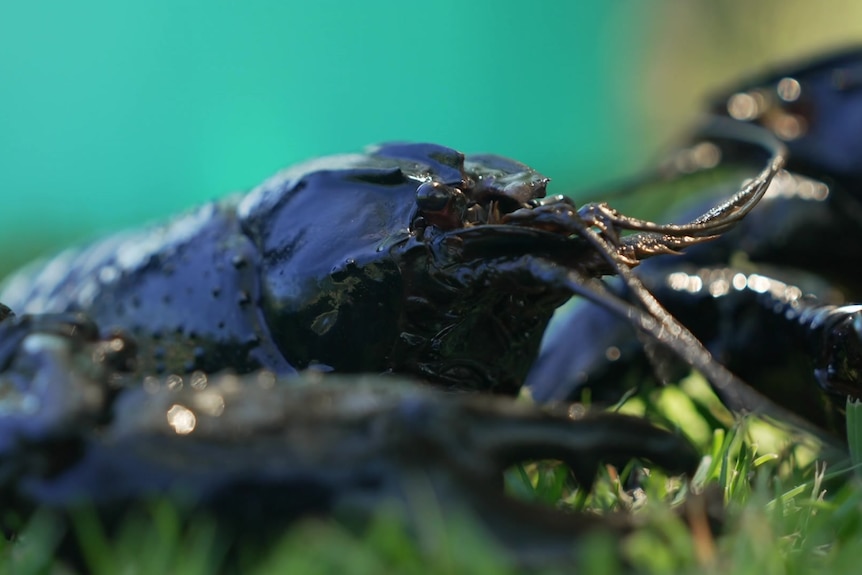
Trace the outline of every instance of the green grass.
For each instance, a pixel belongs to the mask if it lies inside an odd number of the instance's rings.
[[[701,381],[692,378],[681,384],[626,403],[622,410],[644,415],[664,425],[677,427],[701,448],[701,466],[691,482],[650,469],[637,490],[628,491],[622,487],[628,474],[644,472],[637,462],[621,470],[607,469],[590,495],[577,490],[564,467],[552,462],[540,462],[511,469],[505,481],[512,496],[598,513],[630,512],[640,527],[620,541],[597,535],[582,547],[578,564],[587,573],[712,574],[857,573],[862,532],[862,488],[848,461],[821,462],[817,451],[765,423],[751,419],[733,420]],[[523,572],[505,562],[502,554],[467,519],[446,525],[428,517],[428,533],[423,534],[424,549],[395,520],[382,514],[359,534],[327,520],[307,521],[288,531],[276,544],[242,553],[230,563],[230,570],[245,573],[356,573],[506,574]],[[70,529],[82,547],[86,572],[108,575],[147,573],[206,574],[224,569],[226,543],[211,522],[201,518],[185,520],[167,503],[154,503],[132,514],[110,538],[92,512],[78,513]],[[0,547],[0,572],[18,574],[71,572],[51,557],[61,535],[59,524],[46,513],[35,513],[17,539]],[[848,428],[858,429],[861,407],[848,405]],[[716,534],[709,527],[710,520],[723,524]],[[851,448],[857,450],[861,441],[851,436]],[[565,565],[549,572],[571,572]]]

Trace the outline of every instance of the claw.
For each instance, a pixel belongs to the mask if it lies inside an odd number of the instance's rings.
[[[393,377],[323,375],[314,372],[277,380],[271,372],[210,375],[184,385],[178,376],[148,379],[113,396],[104,392],[114,367],[94,352],[103,342],[88,342],[82,334],[27,331],[50,320],[16,321],[14,330],[26,332],[0,380],[17,382],[24,393],[48,388],[53,400],[16,413],[7,392],[0,420],[3,429],[1,482],[18,506],[37,504],[63,512],[85,500],[107,515],[133,501],[168,496],[184,509],[204,509],[228,528],[262,540],[282,533],[284,526],[308,513],[370,519],[381,506],[395,506],[412,526],[420,525],[430,502],[443,517],[459,517],[465,509],[474,511],[479,522],[519,564],[568,557],[580,534],[598,529],[622,531],[630,527],[629,521],[564,512],[511,499],[503,489],[502,472],[513,464],[540,459],[558,459],[568,464],[583,489],[590,489],[601,461],[618,464],[633,457],[644,457],[675,473],[692,473],[700,458],[686,439],[639,419],[617,414],[600,414],[572,420],[565,411],[549,411],[508,398],[453,394]],[[58,443],[75,449],[57,450]]]
[[[612,413],[599,413],[572,420],[563,414],[527,410],[519,417],[512,417],[510,413],[501,418],[488,418],[487,406],[482,413],[477,411],[479,424],[471,426],[468,436],[470,445],[481,446],[476,451],[492,458],[499,472],[516,463],[542,459],[560,460],[566,463],[583,489],[590,491],[600,464],[607,463],[622,466],[632,458],[647,459],[673,474],[693,474],[700,460],[697,451],[682,437],[656,427],[644,419]]]
[[[720,235],[694,236],[684,236],[678,237],[642,233],[644,234],[636,234],[623,238],[620,255],[636,264],[628,266],[633,267],[642,260],[657,255],[680,255],[682,250],[690,246],[716,239]]]
[[[598,204],[585,211],[588,206],[582,207],[581,212],[595,213],[597,218],[604,218],[606,227],[631,230],[641,232],[624,239],[623,243],[634,251],[637,259],[668,252],[659,250],[659,244],[664,244],[673,250],[680,250],[692,245],[713,239],[731,228],[754,208],[763,196],[773,178],[781,169],[785,160],[780,148],[767,168],[732,198],[712,208],[687,224],[658,224],[623,215],[608,207]]]
[[[660,224],[624,215],[605,203],[589,203],[576,210],[574,202],[566,196],[555,196],[532,201],[530,209],[522,208],[504,216],[503,223],[528,226],[562,234],[579,236],[591,242],[589,230],[598,230],[598,237],[610,250],[606,259],[614,258],[617,264],[633,267],[643,259],[656,255],[676,253],[686,247],[713,239],[731,228],[754,208],[766,192],[773,178],[782,168],[785,162],[786,149],[779,141],[764,133],[758,132],[750,136],[773,153],[766,168],[735,195],[686,224]],[[713,132],[720,132],[723,127],[722,120],[714,120]],[[620,233],[624,230],[638,232],[621,239]]]
[[[579,295],[603,307],[612,313],[630,322],[639,330],[669,349],[686,363],[696,369],[708,380],[719,397],[730,409],[740,414],[751,413],[766,416],[778,421],[783,421],[817,438],[826,446],[834,445],[834,438],[794,413],[776,404],[741,380],[713,358],[709,352],[688,329],[667,312],[630,269],[618,264],[613,258],[608,258],[615,272],[621,279],[631,300],[613,292],[602,282],[590,282],[576,270],[537,258],[531,264],[530,273],[548,285],[554,283],[569,290],[572,295]],[[597,246],[605,245],[604,251],[610,250],[601,238],[593,232],[590,240]]]

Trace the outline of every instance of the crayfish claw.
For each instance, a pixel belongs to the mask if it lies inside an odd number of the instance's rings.
[[[520,413],[513,412],[507,399],[490,402],[486,398],[480,412],[475,412],[465,418],[475,420],[466,436],[470,439],[463,445],[471,450],[473,461],[486,457],[495,462],[496,472],[501,472],[512,465],[526,461],[542,459],[560,460],[568,466],[582,488],[589,491],[601,465],[606,463],[621,467],[634,458],[645,459],[655,463],[672,474],[692,474],[701,459],[692,445],[683,437],[657,427],[645,419],[614,413],[596,413],[573,419],[566,411],[544,410],[526,408]]]
[[[680,255],[684,248],[716,239],[719,235],[693,236],[682,236],[660,235],[649,233],[638,233],[624,238],[620,250],[625,257],[639,263],[643,259],[658,255]]]

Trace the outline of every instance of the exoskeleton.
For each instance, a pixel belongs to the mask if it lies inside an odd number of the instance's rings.
[[[426,144],[389,144],[361,154],[322,158],[281,172],[246,195],[212,203],[164,225],[118,235],[67,252],[13,277],[0,292],[0,299],[18,313],[83,312],[100,326],[104,336],[120,328],[133,336],[139,348],[138,374],[212,373],[228,368],[243,374],[263,367],[283,376],[307,368],[344,373],[391,372],[411,375],[451,388],[517,393],[536,355],[546,327],[555,309],[573,295],[589,297],[677,352],[730,396],[739,384],[647,293],[628,269],[649,256],[674,252],[726,232],[756,205],[784,160],[780,145],[774,146],[766,168],[739,191],[684,225],[661,225],[625,216],[604,204],[586,204],[579,209],[565,196],[544,197],[548,179],[522,164],[493,155],[465,156],[449,148]],[[617,295],[598,279],[611,273],[622,276],[626,290]]]
[[[9,317],[0,323],[0,503],[4,511],[1,527],[16,512],[25,514],[34,507],[64,516],[86,506],[111,528],[141,502],[167,497],[184,513],[204,513],[232,537],[257,544],[278,539],[286,527],[307,516],[334,517],[359,527],[384,510],[399,518],[423,541],[429,513],[450,522],[471,518],[515,562],[532,565],[572,560],[584,533],[600,530],[621,534],[634,526],[629,519],[569,512],[514,499],[504,491],[503,472],[512,465],[544,458],[565,461],[582,489],[589,491],[601,462],[622,465],[632,457],[643,458],[677,474],[693,474],[700,457],[687,440],[639,418],[609,413],[572,417],[568,410],[546,410],[513,398],[451,393],[404,378],[374,375],[333,375],[312,371],[284,377],[268,372],[148,376],[141,380],[132,367],[138,349],[125,335],[100,336],[96,325],[77,313]],[[63,553],[76,554],[71,544]]]
[[[749,136],[752,127],[765,128],[784,141],[788,149],[787,170],[777,176],[755,213],[719,239],[689,248],[681,257],[648,261],[635,272],[660,302],[704,343],[717,359],[755,388],[818,425],[842,434],[845,399],[862,397],[859,350],[862,331],[856,303],[862,300],[862,287],[855,269],[862,253],[862,55],[857,48],[772,72],[716,97],[709,111],[737,122],[718,138],[699,129],[687,144],[669,158],[660,174],[630,186],[623,194],[644,199],[664,186],[687,190],[687,207],[677,207],[677,217],[696,212],[733,187],[734,173],[759,165],[761,152]],[[532,371],[528,384],[538,400],[576,399],[588,388],[592,397],[611,402],[635,385],[656,379],[648,358],[630,327],[598,306],[584,305],[574,312]],[[557,353],[575,346],[580,350],[568,360]],[[606,327],[599,337],[590,327],[600,322]],[[676,377],[665,370],[658,378]],[[654,202],[669,202],[654,195]]]

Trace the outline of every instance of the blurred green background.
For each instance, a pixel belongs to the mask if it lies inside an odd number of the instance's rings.
[[[493,152],[517,158],[553,178],[552,191],[584,195],[592,187],[622,179],[649,164],[692,120],[704,93],[767,64],[862,40],[862,3],[840,0],[829,2],[634,0],[555,1],[317,2],[150,0],[146,2],[33,0],[29,2],[0,2],[0,274],[40,253],[114,229],[157,218],[235,190],[249,188],[286,164],[319,155],[357,150],[370,143],[389,140],[435,141],[469,152]]]

